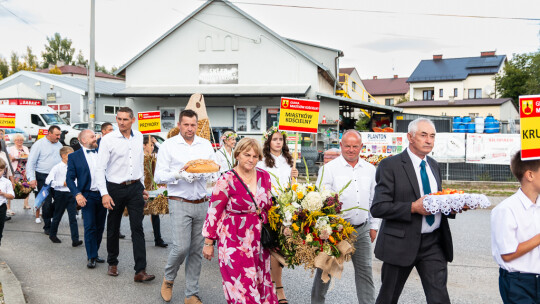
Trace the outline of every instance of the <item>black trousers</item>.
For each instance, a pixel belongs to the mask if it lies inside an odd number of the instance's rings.
[[[151,215],[151,221],[153,229],[155,243],[156,243],[161,240],[160,223],[160,216],[158,215]]]
[[[107,189],[114,202],[113,210],[109,210],[107,218],[107,248],[108,256],[107,261],[110,266],[118,265],[119,245],[119,236],[121,220],[125,207],[128,209],[133,249],[133,254],[135,262],[134,271],[138,272],[146,268],[146,252],[143,225],[143,211],[145,203],[143,197],[144,186],[138,182],[128,185],[116,184],[107,182]]]
[[[43,219],[44,225],[43,229],[46,231],[50,230],[51,224],[52,219],[54,215],[54,204],[52,203],[52,199],[54,196],[54,190],[51,186],[48,197],[45,200],[42,206],[42,212],[41,214]],[[37,184],[37,194],[45,184],[45,181],[49,173],[41,173],[36,171],[35,173]]]
[[[376,303],[380,304],[385,303],[397,303],[401,293],[410,273],[415,266],[420,276],[426,298],[428,304],[440,303],[451,304],[447,290],[447,262],[444,253],[440,244],[440,232],[437,230],[431,233],[422,234],[421,244],[415,261],[412,265],[405,267],[390,264],[385,262],[382,267],[381,274],[382,285]]]
[[[5,203],[1,205],[0,206],[0,241],[1,241],[3,233],[4,225],[6,216],[7,208],[7,204]]]
[[[59,191],[55,191],[54,196],[54,202],[55,207],[54,216],[51,225],[50,232],[50,236],[57,236],[58,228],[61,220],[65,211],[67,210],[70,229],[71,234],[71,238],[73,242],[79,241],[79,234],[77,221],[76,216],[77,211],[76,208],[77,204],[75,199],[69,191],[65,192]]]

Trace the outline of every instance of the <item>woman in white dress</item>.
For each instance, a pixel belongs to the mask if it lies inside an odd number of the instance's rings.
[[[236,145],[237,135],[234,131],[226,131],[220,138],[220,144],[221,148],[216,152],[216,161],[219,166],[220,164],[220,174],[230,170],[234,167],[233,151]]]
[[[286,143],[287,136],[286,132],[280,132],[277,127],[272,127],[264,134],[263,155],[263,159],[256,166],[271,173],[272,193],[275,197],[278,194],[276,190],[280,186],[284,188],[291,182],[291,178],[298,178],[298,170],[293,168],[293,158]],[[288,304],[284,292],[282,282],[282,265],[272,255],[271,260],[271,275],[272,279],[275,283],[279,304]]]

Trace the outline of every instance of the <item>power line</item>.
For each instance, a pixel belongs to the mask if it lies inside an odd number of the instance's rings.
[[[525,21],[540,21],[540,18],[518,17],[489,16],[473,15],[448,14],[434,13],[423,13],[401,12],[395,11],[375,10],[371,10],[348,8],[337,8],[321,7],[309,6],[293,5],[281,4],[259,3],[239,1],[231,1],[231,3],[237,4],[241,4],[261,6],[281,7],[290,8],[308,9],[321,10],[340,11],[355,12],[372,13],[383,14],[398,14],[419,15],[441,17],[473,18],[482,19],[514,20]]]
[[[38,28],[23,18],[19,16],[9,9],[1,2],[0,3],[0,7],[1,7],[6,11],[12,15],[17,19],[33,28],[40,33],[46,36],[48,36],[44,33]]]

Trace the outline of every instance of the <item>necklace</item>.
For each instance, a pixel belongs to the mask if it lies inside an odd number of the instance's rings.
[[[247,177],[243,174],[239,172],[241,170],[238,170],[238,173],[242,179],[248,187],[249,189],[253,180],[256,175],[256,171],[255,170],[255,174],[251,174],[251,176]]]

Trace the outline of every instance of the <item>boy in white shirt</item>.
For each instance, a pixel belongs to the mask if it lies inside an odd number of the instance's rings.
[[[493,257],[500,266],[499,287],[501,297],[504,303],[540,303],[540,293],[536,290],[540,283],[540,175],[540,159],[525,161],[521,160],[521,151],[518,151],[511,160],[511,171],[521,184],[521,188],[513,195],[502,202],[491,212],[491,228],[492,250]]]
[[[54,201],[55,207],[53,219],[51,225],[49,239],[54,243],[61,243],[61,240],[57,237],[58,227],[65,210],[67,209],[70,227],[72,243],[72,247],[76,247],[84,243],[79,238],[78,227],[76,217],[76,209],[77,203],[66,184],[67,164],[69,154],[75,152],[70,146],[65,146],[59,150],[62,161],[53,167],[46,179],[45,184],[51,184],[51,187],[54,188]]]
[[[7,165],[3,159],[0,159],[0,245],[1,247],[1,242],[4,225],[5,219],[6,218],[7,204],[6,204],[8,199],[14,199],[14,193],[12,183],[7,179],[3,175]]]

